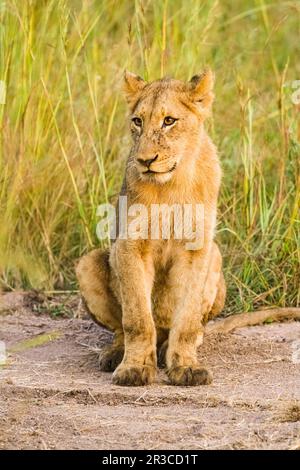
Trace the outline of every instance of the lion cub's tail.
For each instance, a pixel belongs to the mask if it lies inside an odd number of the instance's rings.
[[[206,335],[221,333],[228,333],[237,328],[262,324],[266,322],[277,322],[289,320],[300,320],[300,308],[279,308],[277,309],[273,309],[263,310],[232,315],[230,317],[218,319],[210,322],[206,325],[205,330]]]

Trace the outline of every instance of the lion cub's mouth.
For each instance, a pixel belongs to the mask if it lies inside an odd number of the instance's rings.
[[[176,169],[177,163],[175,162],[173,166],[169,170],[161,172],[160,171],[156,171],[149,169],[141,173],[144,175],[151,174],[158,175],[170,173],[174,171]]]

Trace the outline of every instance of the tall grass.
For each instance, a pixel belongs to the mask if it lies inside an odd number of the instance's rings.
[[[299,165],[300,143],[299,105],[293,103],[291,81],[300,79],[300,5],[298,1],[230,0],[221,1],[185,0],[9,0],[0,2],[0,77],[7,85],[6,105],[0,105],[0,272],[2,288],[76,289],[73,265],[75,259],[99,243],[95,236],[96,208],[99,203],[109,200],[118,192],[130,143],[126,122],[126,108],[120,91],[124,67],[132,70],[151,80],[166,74],[186,80],[209,64],[215,70],[217,78],[214,116],[208,124],[209,130],[220,151],[224,175],[219,207],[218,239],[222,246],[225,271],[229,290],[227,311],[237,311],[263,306],[299,305],[299,242]]]

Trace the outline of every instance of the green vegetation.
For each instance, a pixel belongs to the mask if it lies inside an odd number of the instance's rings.
[[[219,149],[224,175],[219,211],[218,239],[222,246],[228,289],[227,310],[233,312],[265,306],[297,306],[300,300],[299,171],[300,138],[299,105],[293,103],[292,96],[298,95],[292,81],[300,80],[300,1],[211,0],[0,0],[0,77],[7,85],[6,105],[0,104],[0,282],[4,289],[18,288],[67,289],[76,288],[73,264],[75,259],[99,243],[95,236],[96,208],[100,203],[111,199],[119,190],[130,141],[126,118],[126,108],[121,89],[123,70],[127,68],[151,80],[167,74],[185,80],[209,65],[216,73],[216,99],[213,117],[208,124],[209,130]]]

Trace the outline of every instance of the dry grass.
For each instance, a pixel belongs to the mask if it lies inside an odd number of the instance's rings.
[[[220,220],[217,237],[222,244],[229,292],[227,310],[232,312],[262,307],[299,305],[299,154],[300,144],[299,105],[292,103],[292,81],[300,78],[299,3],[295,1],[222,1],[178,0],[155,2],[147,1],[45,0],[8,0],[0,3],[0,77],[7,85],[6,105],[0,105],[0,253],[0,275],[2,288],[74,289],[75,285],[73,263],[75,259],[98,243],[95,233],[97,205],[115,196],[120,187],[123,169],[130,143],[127,129],[125,104],[121,94],[121,79],[125,66],[151,80],[165,74],[187,79],[208,64],[217,72],[216,103],[209,129],[219,148],[224,172],[223,190],[220,199]]]

